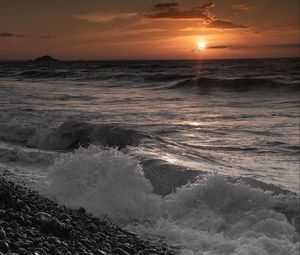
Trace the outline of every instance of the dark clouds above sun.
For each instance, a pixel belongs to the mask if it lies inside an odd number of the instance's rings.
[[[174,59],[189,58],[193,59],[212,58],[276,57],[299,57],[299,0],[284,1],[274,0],[217,0],[213,1],[185,0],[174,1],[130,0],[126,1],[112,0],[108,1],[104,0],[26,0],[2,0],[0,4],[0,59],[23,59],[32,58],[44,54],[49,54],[62,59]],[[206,49],[199,51],[197,46],[200,41],[206,43]]]

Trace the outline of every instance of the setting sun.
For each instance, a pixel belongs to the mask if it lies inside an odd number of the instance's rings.
[[[200,41],[199,43],[198,41],[198,49],[201,50],[205,50],[206,46],[206,43],[204,41]]]

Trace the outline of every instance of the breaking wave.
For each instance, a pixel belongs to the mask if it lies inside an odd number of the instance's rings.
[[[91,146],[86,149],[80,148],[74,152],[61,155],[56,161],[52,168],[51,175],[52,182],[46,190],[47,194],[61,203],[75,207],[83,206],[90,212],[97,216],[107,215],[116,222],[126,224],[127,228],[140,233],[164,239],[170,244],[178,246],[183,254],[200,254],[219,255],[239,254],[284,255],[288,254],[295,255],[299,253],[299,236],[294,226],[288,221],[286,216],[287,212],[293,210],[298,213],[298,195],[273,195],[260,189],[254,189],[247,185],[240,183],[233,183],[220,176],[213,176],[207,179],[183,186],[175,192],[164,197],[154,194],[150,183],[144,176],[139,162],[132,159],[115,149],[105,150],[96,146]],[[277,208],[285,209],[286,211],[281,211]]]
[[[141,140],[147,136],[137,131],[109,124],[98,124],[98,125],[75,121],[74,119],[63,123],[57,128],[40,128],[26,125],[22,125],[17,121],[9,122],[11,123],[0,124],[0,140],[2,141],[20,144],[24,144],[31,148],[35,148],[51,150],[64,150],[77,148],[80,146],[87,146],[90,144],[100,144],[103,146],[115,147],[121,149],[127,146],[137,146]]]
[[[224,91],[239,92],[243,92],[261,90],[268,90],[277,89],[289,91],[300,90],[300,84],[298,83],[287,84],[281,83],[266,79],[235,79],[231,80],[227,79],[200,78],[199,78],[195,79],[188,79],[177,83],[168,88],[173,89],[182,89],[191,90],[195,91],[199,93],[207,93],[212,92],[218,90]]]
[[[75,148],[79,146],[86,146],[90,144],[100,144],[104,146],[116,147],[120,149],[130,145],[133,146],[137,145],[141,139],[146,137],[146,136],[137,131],[124,128],[112,125],[106,124],[101,124],[97,125],[74,121],[71,120],[64,123],[57,129],[50,129],[41,130],[38,132],[28,141],[27,145],[30,147],[35,147],[43,149],[48,149],[61,150]]]

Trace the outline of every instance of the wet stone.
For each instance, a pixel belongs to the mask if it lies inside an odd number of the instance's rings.
[[[5,217],[5,210],[0,210],[0,219]]]
[[[48,237],[47,239],[48,243],[56,245],[60,245],[61,243],[61,242],[58,238],[54,237]]]
[[[132,253],[132,248],[127,244],[120,244],[119,243],[118,248],[122,249],[128,253]]]
[[[2,240],[6,238],[6,232],[2,229],[0,229],[0,240]]]
[[[27,255],[28,254],[27,250],[23,248],[19,248],[18,250],[17,248],[17,253],[21,255]]]
[[[47,255],[46,251],[42,248],[35,248],[37,249],[33,249],[32,251],[34,255]]]
[[[107,253],[99,249],[95,249],[97,250],[94,250],[94,254],[97,255],[107,255]]]
[[[9,251],[9,246],[7,242],[3,240],[1,241],[0,242],[0,250],[1,252],[5,252]]]
[[[23,209],[23,211],[27,214],[29,214],[31,211],[30,207],[26,205],[25,205]]]
[[[129,253],[120,248],[116,248],[114,249],[113,250],[113,254],[116,255],[131,255]]]

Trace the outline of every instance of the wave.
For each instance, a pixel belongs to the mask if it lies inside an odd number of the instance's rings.
[[[39,79],[52,78],[66,78],[73,75],[74,73],[71,71],[64,71],[54,70],[50,71],[46,70],[32,70],[28,71],[24,71],[18,74],[19,77],[26,78],[35,78]]]
[[[200,78],[195,79],[188,79],[177,83],[168,88],[173,89],[180,89],[193,90],[199,93],[207,93],[212,92],[218,90],[224,91],[239,92],[245,92],[250,91],[280,89],[289,91],[300,90],[300,83],[285,84],[266,79],[236,79],[232,80],[226,79],[201,78]]]
[[[189,182],[195,182],[200,175],[203,176],[207,174],[206,172],[189,169],[181,166],[174,165],[162,160],[158,159],[146,159],[140,158],[141,164],[143,168],[143,172],[145,177],[151,182],[153,189],[153,193],[165,196],[175,191],[179,187]]]
[[[109,79],[124,80],[134,80],[138,78],[138,76],[133,74],[123,73],[116,73],[118,74],[104,76],[103,79]]]
[[[103,146],[115,147],[119,149],[125,148],[127,146],[137,146],[141,140],[148,137],[147,135],[140,132],[115,125],[107,124],[90,124],[73,120],[67,121],[62,124],[57,128],[41,128],[23,124],[16,120],[4,124],[0,124],[0,141],[17,144],[26,145],[31,148],[36,148],[50,150],[65,150],[77,148],[80,146],[87,146],[90,144],[100,144]]]
[[[121,152],[114,149],[104,150],[96,146],[91,146],[86,149],[80,148],[73,153],[62,154],[56,161],[51,170],[51,176],[52,182],[46,189],[41,187],[41,191],[47,194],[59,202],[72,207],[84,206],[88,211],[99,217],[107,215],[115,221],[138,233],[159,237],[180,248],[182,254],[213,254],[218,255],[241,254],[284,255],[288,254],[295,255],[299,253],[299,236],[294,226],[289,223],[285,214],[289,211],[299,212],[297,195],[284,195],[276,196],[259,189],[254,189],[247,185],[240,183],[233,183],[220,176],[212,176],[192,184],[185,185],[165,197],[154,194],[151,184],[144,176],[141,165]]]
[[[10,145],[5,143],[0,143],[0,157],[1,163],[10,162],[15,162],[18,164],[22,164],[27,163],[31,164],[33,163],[44,164],[48,164],[53,163],[55,158],[58,155],[54,152],[48,151],[43,151],[39,149],[25,148],[21,146]]]
[[[96,125],[72,120],[64,123],[57,129],[44,129],[40,130],[32,137],[28,140],[27,145],[30,147],[36,147],[42,149],[62,150],[75,148],[79,146],[86,146],[90,144],[100,144],[103,146],[117,147],[117,148],[121,149],[127,146],[137,146],[141,139],[145,138],[147,136],[137,131],[124,128],[108,124],[102,124]]]
[[[34,136],[35,132],[36,132],[36,128],[29,125],[26,125],[22,123],[18,120],[17,119],[13,119],[13,120],[1,123],[0,124],[0,140],[6,142],[21,144],[26,144],[29,138],[33,136]]]
[[[145,75],[143,76],[144,80],[149,81],[171,81],[183,79],[193,78],[194,76],[195,75],[191,75],[175,74],[154,74],[150,75]]]
[[[79,81],[137,81],[143,79],[137,75],[125,73],[106,73],[87,70],[79,70],[75,71],[71,70],[48,70],[32,70],[22,71],[11,75],[17,78],[34,80],[35,79],[39,80],[42,79],[60,79],[64,80],[67,79]]]

